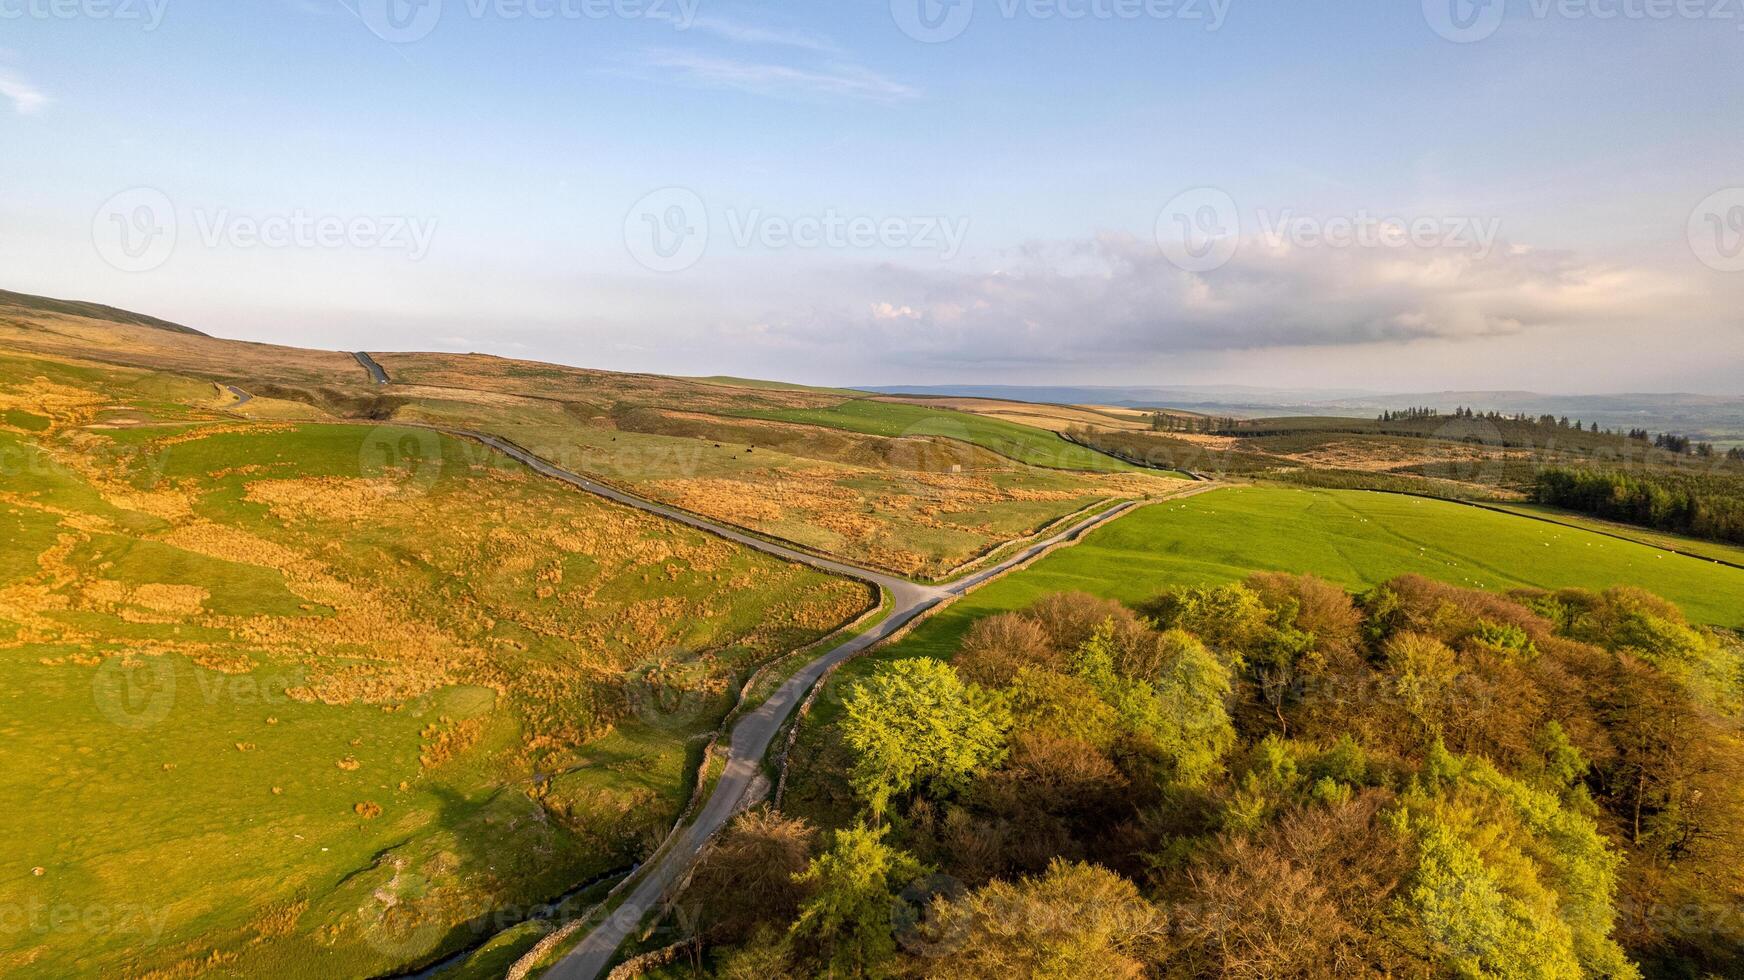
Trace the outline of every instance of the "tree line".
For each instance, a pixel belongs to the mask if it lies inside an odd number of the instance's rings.
[[[1625,523],[1715,540],[1744,544],[1744,500],[1738,480],[1682,474],[1550,467],[1539,471],[1533,491],[1534,501]]]

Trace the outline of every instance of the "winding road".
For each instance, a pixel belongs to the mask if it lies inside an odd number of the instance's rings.
[[[658,851],[629,896],[570,953],[544,975],[555,980],[595,980],[609,964],[618,947],[689,868],[712,836],[732,818],[759,774],[761,762],[778,730],[824,673],[838,663],[890,637],[924,613],[1062,543],[1075,541],[1091,530],[1139,506],[1135,501],[1125,501],[1034,543],[992,567],[945,586],[930,586],[804,552],[625,492],[561,468],[507,440],[481,432],[442,428],[449,435],[473,440],[514,459],[537,472],[587,492],[732,541],[769,555],[875,585],[891,597],[891,613],[873,628],[824,653],[788,679],[761,706],[741,718],[731,730],[727,767],[698,816]],[[1211,488],[1205,484],[1196,484],[1192,492]]]
[[[353,352],[352,355],[359,365],[365,369],[376,384],[384,385],[391,382],[383,367],[368,354],[363,352]]]

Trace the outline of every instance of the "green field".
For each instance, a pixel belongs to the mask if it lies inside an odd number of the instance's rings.
[[[682,807],[695,766],[696,734],[716,726],[746,672],[827,633],[865,608],[867,590],[578,493],[472,444],[402,427],[262,424],[212,415],[213,386],[159,374],[0,356],[0,648],[0,828],[10,859],[0,873],[0,974],[22,976],[221,973],[305,977],[391,973],[488,935],[478,930],[645,854]]]
[[[1490,505],[1498,509],[1640,542],[1655,547],[1679,552],[1696,557],[1744,566],[1744,547],[1717,541],[1712,541],[1659,531],[1651,528],[1614,522],[1547,505],[1528,503],[1500,503]]]
[[[991,612],[1022,608],[1048,592],[1081,590],[1133,603],[1173,586],[1235,581],[1262,569],[1315,574],[1354,589],[1366,589],[1401,574],[1416,573],[1458,585],[1488,589],[1639,586],[1679,604],[1695,622],[1744,628],[1744,571],[1581,530],[1444,501],[1372,492],[1231,487],[1184,500],[1151,505],[1092,533],[1080,544],[969,595],[921,626],[892,653],[946,655],[973,620]]]
[[[1045,430],[980,415],[870,399],[857,399],[827,408],[812,408],[781,410],[754,410],[732,413],[747,417],[815,425],[886,437],[909,436],[941,436],[976,445],[1031,466],[1099,472],[1122,472],[1136,469],[1130,464],[1070,443]]]

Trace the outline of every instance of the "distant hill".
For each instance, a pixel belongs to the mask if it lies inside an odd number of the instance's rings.
[[[1583,395],[1549,395],[1525,391],[1455,391],[1387,393],[1375,391],[1294,389],[1234,386],[1005,386],[949,385],[945,386],[879,386],[862,389],[879,393],[992,398],[1061,404],[1095,404],[1137,408],[1173,408],[1214,415],[1242,417],[1293,415],[1371,417],[1387,410],[1424,406],[1446,411],[1463,406],[1483,411],[1563,416],[1622,430],[1640,427],[1656,432],[1673,432],[1724,445],[1744,444],[1744,397],[1687,393],[1626,393]]]
[[[0,290],[0,310],[15,308],[30,312],[66,315],[147,327],[196,336],[208,336],[200,331],[172,322],[90,302],[61,300]]]

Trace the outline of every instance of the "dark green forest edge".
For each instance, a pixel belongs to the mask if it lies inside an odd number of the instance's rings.
[[[1744,479],[1711,473],[1668,473],[1589,470],[1555,467],[1539,472],[1533,495],[1537,502],[1590,514],[1605,519],[1730,543],[1744,544]]]
[[[671,919],[683,954],[655,973],[771,980],[787,977],[1336,977],[1607,978],[1736,976],[1744,959],[1741,743],[1741,641],[1732,633],[1692,626],[1675,606],[1638,589],[1480,592],[1406,575],[1356,596],[1317,578],[1266,572],[1239,584],[1169,590],[1134,608],[1080,593],[1051,594],[1025,609],[978,619],[947,663],[924,657],[886,662],[844,694],[804,805],[744,814],[707,853]]]

